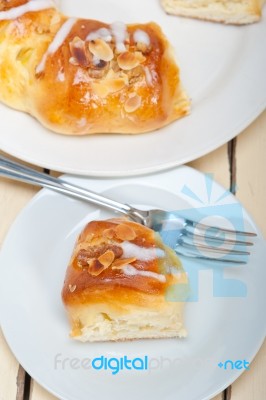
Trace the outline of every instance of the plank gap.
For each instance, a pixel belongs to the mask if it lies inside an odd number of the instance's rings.
[[[25,378],[24,393],[23,400],[28,400],[30,399],[31,385],[31,377],[26,371],[25,374]]]
[[[228,142],[228,157],[229,161],[230,181],[230,189],[231,193],[236,194],[236,179],[237,171],[236,154],[237,142],[237,138],[235,138]]]
[[[45,173],[49,175],[50,175],[50,169],[48,169],[44,168],[43,171]]]
[[[237,175],[237,167],[236,154],[237,142],[237,138],[235,138],[228,142],[228,159],[229,163],[230,181],[230,192],[235,195],[237,187],[236,188],[237,183],[236,179]],[[222,396],[222,400],[230,400],[231,398],[231,386],[230,386],[224,390]]]
[[[224,394],[224,400],[231,400],[232,386],[229,386],[229,387],[225,389]]]

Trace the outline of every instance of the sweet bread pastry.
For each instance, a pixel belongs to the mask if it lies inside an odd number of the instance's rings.
[[[189,113],[189,101],[180,82],[179,69],[174,59],[172,48],[158,25],[154,23],[129,25],[119,22],[109,25],[99,21],[74,18],[68,18],[58,11],[53,0],[0,0],[0,101],[16,109],[29,113],[40,121],[44,126],[59,133],[79,135],[97,133],[126,133],[133,134],[155,130]]]
[[[183,337],[187,335],[183,325],[183,308],[188,292],[188,279],[175,252],[163,244],[159,235],[150,229],[136,223],[123,219],[112,219],[104,221],[93,221],[88,223],[78,239],[68,267],[62,293],[63,302],[67,310],[71,326],[71,336],[75,339],[82,341],[111,341],[150,338],[160,338]],[[174,298],[170,293],[175,293]]]
[[[228,24],[235,24],[239,25],[252,23],[260,20],[263,5],[266,0],[161,0],[162,5],[166,12],[170,14],[207,20],[211,21],[222,22]]]

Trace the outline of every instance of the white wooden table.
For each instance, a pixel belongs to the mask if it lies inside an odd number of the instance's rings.
[[[237,138],[208,155],[189,164],[202,172],[213,173],[215,180],[227,188],[236,189],[236,195],[253,217],[256,222],[266,237],[266,181],[265,177],[266,165],[266,111]],[[5,340],[0,331],[0,400],[55,400],[55,398],[31,379],[18,363],[6,344]],[[252,364],[250,370],[245,372],[233,385],[217,396],[214,400],[266,400],[266,344],[263,345]],[[39,189],[21,183],[0,179],[0,246],[9,228],[19,212],[36,193]]]

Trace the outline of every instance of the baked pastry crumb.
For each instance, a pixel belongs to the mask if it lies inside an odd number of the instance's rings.
[[[262,7],[266,0],[188,0],[161,0],[162,6],[167,13],[185,17],[189,17],[211,21],[220,22],[227,24],[233,24],[238,25],[254,23],[260,20],[262,12]]]

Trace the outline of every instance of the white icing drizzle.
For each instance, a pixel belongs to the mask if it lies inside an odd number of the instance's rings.
[[[55,7],[54,1],[52,0],[30,0],[29,2],[20,6],[11,8],[11,9],[5,11],[1,11],[0,14],[0,20],[11,20],[20,17],[26,13],[31,12],[33,12]]]
[[[122,22],[115,22],[110,25],[112,34],[114,36],[116,44],[116,48],[119,53],[125,52],[126,50],[125,44],[124,43],[126,40],[128,35],[126,25]]]
[[[69,18],[61,27],[57,33],[56,34],[53,40],[50,44],[39,65],[37,66],[36,71],[37,74],[42,72],[44,70],[45,66],[48,56],[56,52],[61,46],[70,32],[74,24],[76,23],[77,19],[75,18]]]
[[[157,258],[162,258],[165,256],[165,252],[162,249],[158,248],[149,248],[141,247],[129,242],[125,241],[124,242],[120,244],[123,250],[123,257],[126,258],[131,258],[133,257],[141,261],[149,261],[153,260]]]
[[[148,277],[159,280],[160,282],[164,283],[166,282],[166,278],[165,275],[156,273],[151,271],[144,271],[138,270],[134,267],[131,265],[127,265],[123,267],[123,271],[125,275],[129,276],[133,276],[138,275]]]
[[[152,75],[149,68],[150,67],[144,66],[144,70],[147,84],[148,86],[152,86]]]
[[[138,29],[134,32],[133,36],[134,42],[137,43],[142,43],[146,45],[146,46],[150,46],[150,38],[148,34],[145,31]]]
[[[86,38],[86,41],[90,41],[98,39],[101,39],[107,42],[111,42],[112,41],[112,37],[111,32],[109,29],[105,28],[101,28],[96,31],[94,31],[90,32]]]

